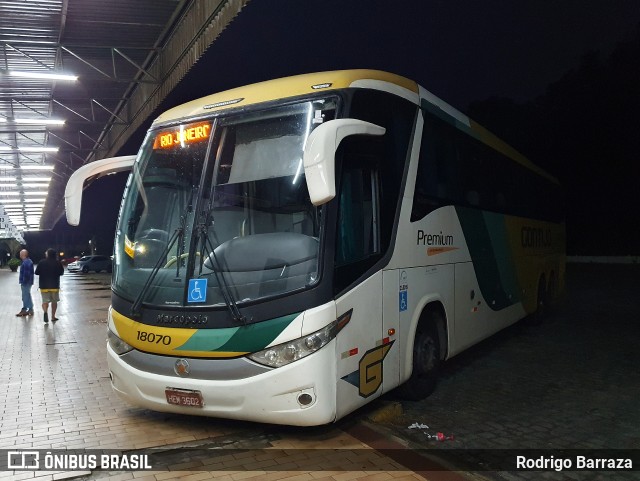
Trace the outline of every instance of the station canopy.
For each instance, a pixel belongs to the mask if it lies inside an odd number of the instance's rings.
[[[18,232],[51,229],[64,213],[64,188],[70,175],[86,163],[117,155],[131,135],[145,123],[160,104],[245,4],[245,0],[0,0],[0,206]]]

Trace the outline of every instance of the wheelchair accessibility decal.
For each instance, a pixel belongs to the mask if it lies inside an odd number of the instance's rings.
[[[400,275],[399,292],[399,312],[406,311],[408,306],[408,276],[406,271],[401,271]]]
[[[190,279],[188,289],[188,297],[187,301],[190,303],[206,302],[206,298],[207,286],[208,279]]]

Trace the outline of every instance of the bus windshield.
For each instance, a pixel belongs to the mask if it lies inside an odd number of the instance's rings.
[[[113,281],[114,291],[123,298],[157,306],[186,306],[223,305],[227,295],[239,303],[279,295],[313,285],[318,280],[318,260],[321,226],[319,209],[311,204],[304,176],[302,157],[306,141],[313,128],[335,117],[336,99],[315,100],[160,128],[151,132],[142,147],[136,167],[127,185],[120,216],[115,246],[116,260]]]

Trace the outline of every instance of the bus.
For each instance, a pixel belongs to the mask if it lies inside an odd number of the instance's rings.
[[[218,93],[172,108],[154,120],[137,155],[104,159],[85,165],[71,175],[64,195],[68,223],[79,223],[84,182],[113,172],[129,170],[115,235],[111,305],[108,312],[108,368],[113,389],[130,403],[158,411],[300,426],[330,424],[395,388],[407,399],[423,399],[435,389],[440,363],[526,316],[541,316],[562,294],[565,275],[565,232],[559,181],[467,117],[410,79],[377,70],[345,70],[314,73],[267,81]]]

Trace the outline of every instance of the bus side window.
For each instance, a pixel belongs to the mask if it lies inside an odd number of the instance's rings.
[[[378,197],[378,175],[376,170],[370,166],[359,166],[346,166],[343,172],[339,201],[338,232],[336,251],[336,265],[339,266],[363,260],[380,252],[379,237],[378,207],[376,201]]]
[[[370,122],[385,128],[385,134],[381,136],[353,136],[342,141],[336,155],[339,160],[336,166],[337,178],[338,223],[334,259],[336,267],[334,274],[334,292],[339,293],[368,272],[390,249],[394,241],[393,231],[397,222],[410,141],[417,114],[417,106],[404,99],[382,92],[364,89],[354,89],[349,113],[350,117]]]
[[[455,129],[429,114],[425,114],[425,119],[419,156],[419,164],[416,179],[411,217],[412,222],[419,220],[434,210],[449,203],[454,203],[460,196],[460,186],[456,180],[460,162],[458,150],[455,141]]]

